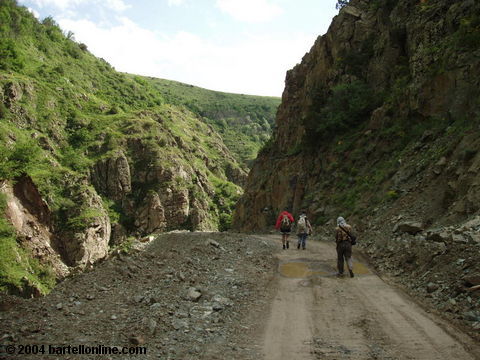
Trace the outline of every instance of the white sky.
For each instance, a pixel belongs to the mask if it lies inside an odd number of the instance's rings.
[[[106,60],[119,71],[179,81],[214,90],[246,94],[280,96],[283,90],[286,71],[292,68],[312,46],[317,36],[325,34],[332,19],[338,12],[335,8],[336,0],[18,0],[19,4],[28,7],[38,17],[52,16],[65,32],[72,31],[77,41],[85,43],[93,54]]]

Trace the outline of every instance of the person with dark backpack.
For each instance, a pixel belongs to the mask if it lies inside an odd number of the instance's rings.
[[[288,209],[285,209],[285,210],[281,212],[277,219],[275,227],[277,229],[282,233],[282,242],[283,248],[284,250],[289,248],[289,243],[288,238],[292,228],[294,221],[293,215],[286,210]]]
[[[352,245],[356,245],[356,237],[352,231],[352,227],[348,225],[343,217],[337,217],[337,226],[335,230],[335,235],[337,255],[337,260],[338,276],[343,276],[344,270],[344,261],[346,262],[350,275],[350,277],[354,277],[353,269],[352,254]]]

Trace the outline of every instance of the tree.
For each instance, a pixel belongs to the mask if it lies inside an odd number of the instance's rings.
[[[346,6],[347,4],[348,6],[349,0],[338,0],[336,5],[336,9],[339,10]]]

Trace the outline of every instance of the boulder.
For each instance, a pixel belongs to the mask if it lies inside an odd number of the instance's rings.
[[[444,230],[439,230],[441,231],[431,231],[427,232],[427,234],[426,239],[432,241],[445,243],[446,242],[450,242],[452,239],[452,235],[451,233]]]
[[[420,232],[424,229],[423,225],[419,222],[401,222],[403,223],[399,223],[394,226],[393,232],[403,232],[408,233],[414,235]]]
[[[463,280],[465,285],[469,287],[480,285],[480,274],[473,274],[471,275],[465,276]]]
[[[440,175],[447,164],[447,159],[444,157],[442,157],[433,167],[432,171],[437,175]]]
[[[469,239],[464,236],[464,234],[453,234],[452,237],[453,242],[458,243],[468,243]]]
[[[349,5],[350,6],[346,6],[342,9],[342,13],[343,12],[352,16],[358,18],[362,17],[362,12],[357,8],[353,6]]]
[[[202,294],[199,290],[193,287],[190,287],[187,294],[187,299],[191,301],[196,302],[201,298]]]
[[[434,282],[429,282],[426,287],[426,289],[428,293],[432,293],[436,291],[439,287],[438,284],[432,283]]]
[[[220,244],[216,241],[211,239],[208,239],[207,242],[207,244],[212,246],[216,248],[220,248]]]

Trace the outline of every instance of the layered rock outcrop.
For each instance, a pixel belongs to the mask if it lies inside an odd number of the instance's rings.
[[[118,151],[112,156],[96,163],[92,172],[92,182],[97,190],[98,191],[103,194],[114,200],[119,200],[123,198],[131,192],[131,182],[130,167],[127,158],[123,152],[124,151]]]
[[[107,211],[104,209],[101,197],[92,189],[85,188],[84,192],[80,194],[84,208],[78,209],[78,213],[71,214],[69,219],[75,219],[79,224],[73,224],[72,230],[59,232],[57,241],[61,249],[60,252],[68,265],[78,267],[82,269],[94,263],[98,260],[104,258],[108,255],[110,237],[111,235],[111,223]]]

